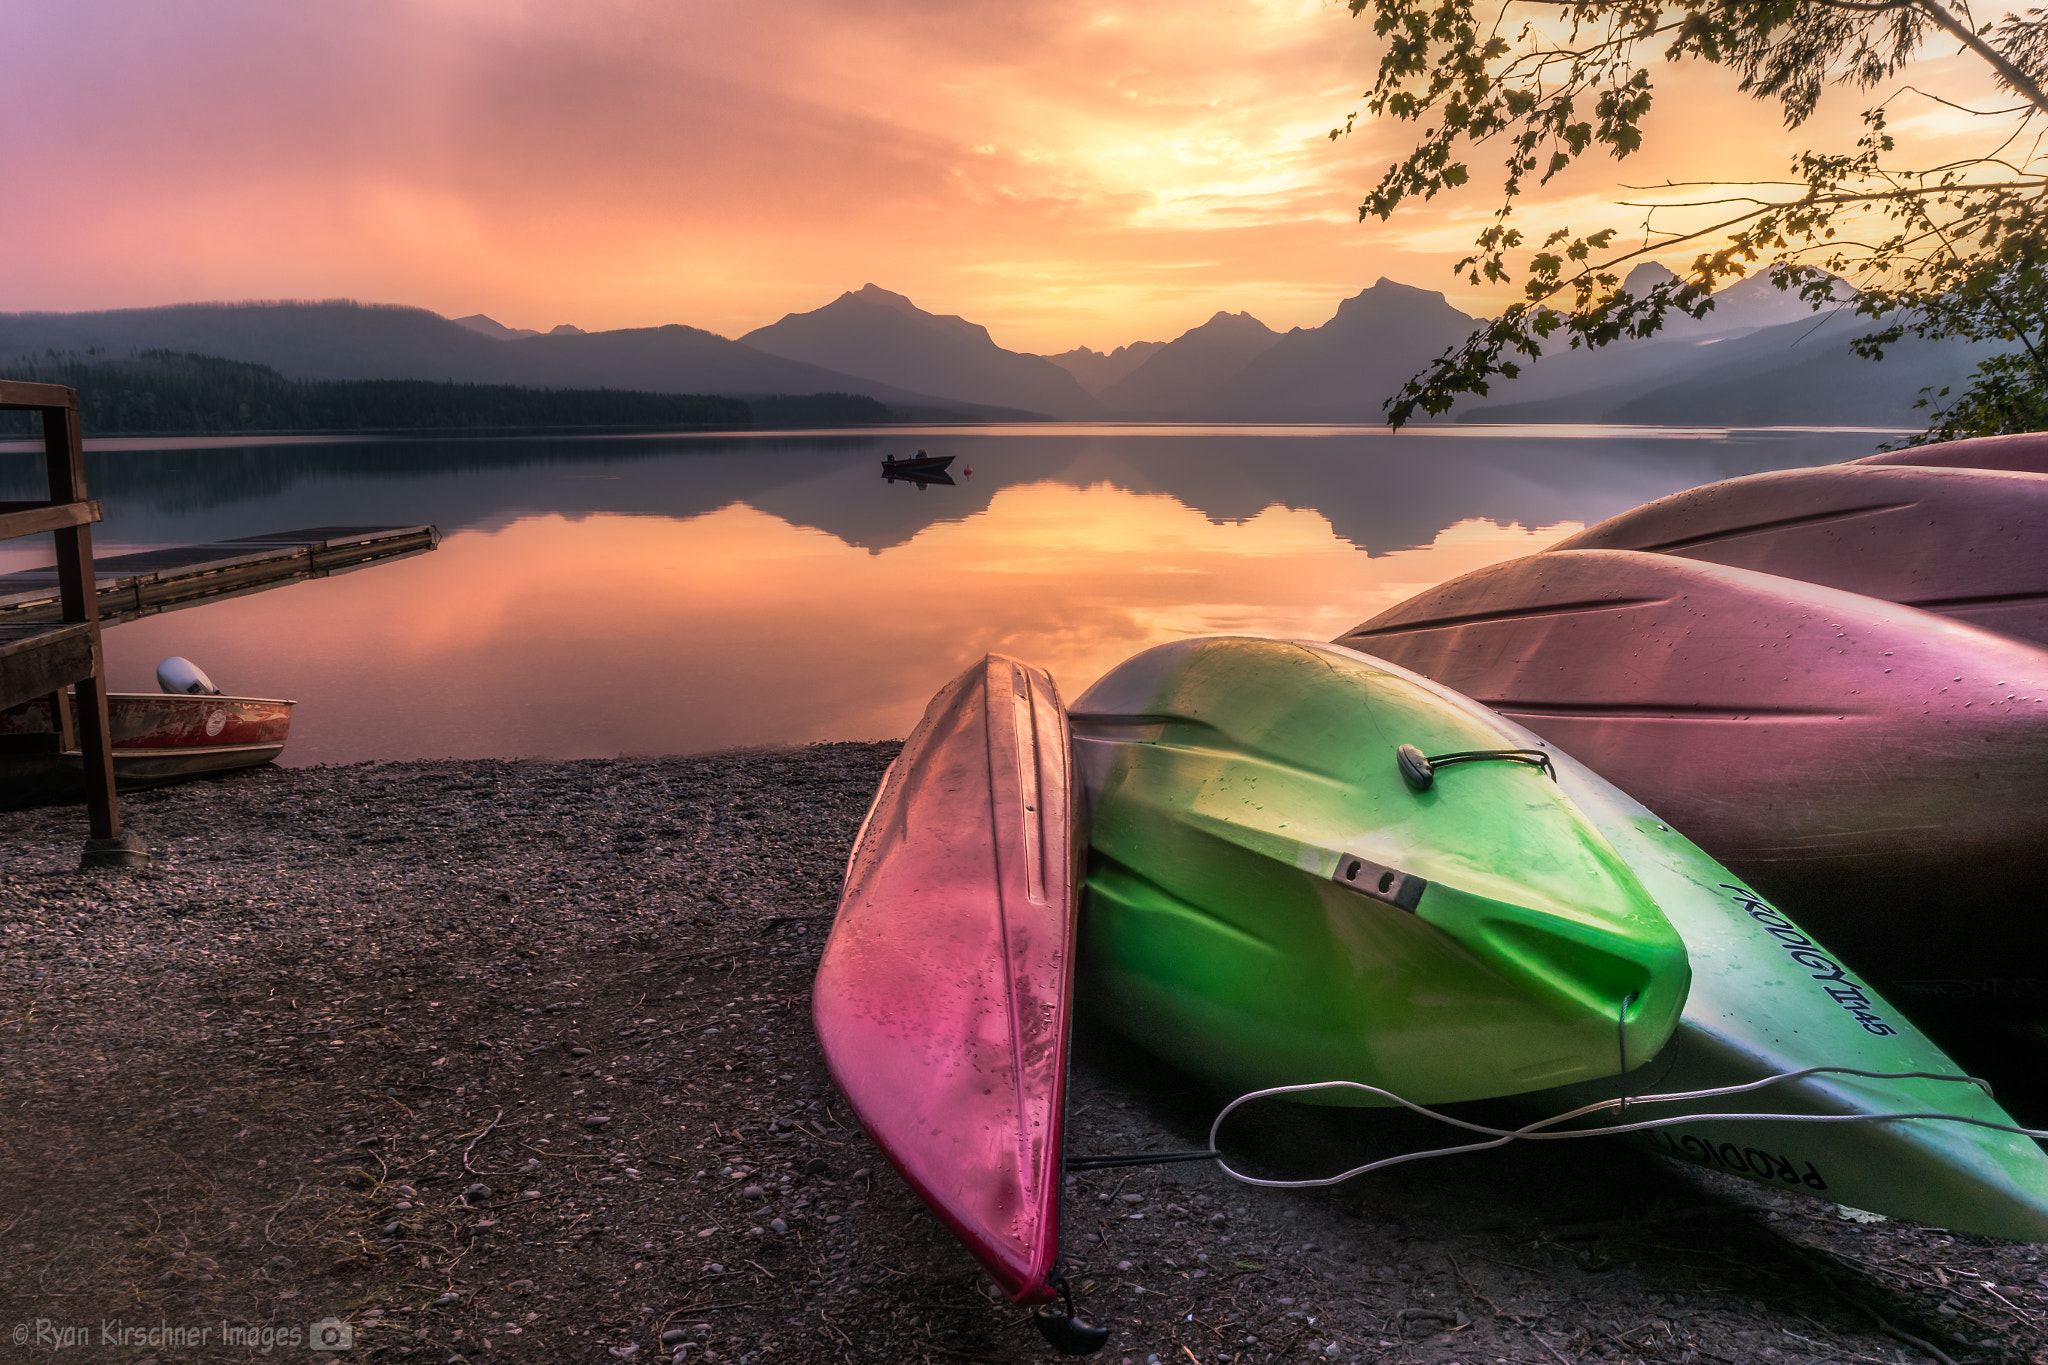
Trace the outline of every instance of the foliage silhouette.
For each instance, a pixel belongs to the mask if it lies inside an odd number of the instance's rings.
[[[1446,411],[1464,394],[1485,395],[1494,376],[1512,378],[1556,340],[1587,348],[1654,334],[1673,310],[1697,318],[1713,309],[1712,290],[1762,265],[1814,308],[1845,307],[1880,324],[1851,345],[1870,360],[1907,335],[2000,343],[2002,349],[1914,442],[2039,427],[2048,396],[2048,166],[2039,139],[2048,119],[2048,11],[2036,8],[1978,25],[1960,0],[1490,0],[1347,0],[1388,43],[1364,111],[1426,124],[1420,143],[1367,194],[1359,215],[1388,218],[1409,198],[1428,199],[1471,180],[1466,152],[1486,142],[1505,147],[1502,203],[1457,268],[1474,285],[1519,283],[1522,298],[1386,401],[1390,425]],[[1646,210],[1641,241],[1624,247],[1618,228],[1580,234],[1561,226],[1535,243],[1512,221],[1518,198],[1598,149],[1620,160],[1639,150],[1655,90],[1650,62],[1703,61],[1732,70],[1743,93],[1779,104],[1788,128],[1805,123],[1829,84],[1868,90],[1893,82],[1941,38],[1980,61],[1991,108],[1967,107],[1901,83],[1864,115],[1864,134],[1852,152],[1802,152],[1783,181],[1658,187],[1700,191],[1691,201],[1623,205]],[[1978,153],[1939,165],[1898,167],[1887,108],[1910,96],[1977,116],[1985,131]],[[1697,250],[1689,270],[1636,296],[1621,286],[1623,265],[1684,247]],[[1657,215],[1688,210],[1706,213],[1704,225],[1663,230]],[[1352,130],[1356,111],[1330,137]]]

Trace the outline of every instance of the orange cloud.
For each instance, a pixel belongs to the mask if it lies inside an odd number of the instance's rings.
[[[681,321],[734,335],[870,280],[988,324],[1000,344],[1032,351],[1170,337],[1220,308],[1249,309],[1273,326],[1314,325],[1381,273],[1448,292],[1471,312],[1500,299],[1459,285],[1446,272],[1492,204],[1493,169],[1482,156],[1469,191],[1385,224],[1355,222],[1357,201],[1413,130],[1369,125],[1337,144],[1324,137],[1368,84],[1376,53],[1369,25],[1320,0],[1258,0],[1237,4],[884,0],[855,7],[801,0],[766,7],[649,0],[354,0],[345,5],[280,5],[262,0],[70,0],[10,15],[16,66],[0,97],[10,135],[0,159],[21,197],[0,228],[10,268],[0,308],[69,310],[216,298],[345,296],[422,304],[452,316],[482,310],[514,325],[607,327]],[[1662,80],[1646,157],[1564,176],[1526,215],[1535,223],[1568,209],[1574,227],[1632,220],[1608,207],[1618,182],[1778,174],[1797,146],[1845,141],[1861,99],[1831,97],[1822,128],[1788,135],[1769,110],[1733,96],[1724,73],[1695,69]],[[1933,141],[1962,131],[1928,119]]]

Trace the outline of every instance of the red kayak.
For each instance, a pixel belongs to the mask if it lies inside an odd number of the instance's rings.
[[[1049,674],[1000,655],[988,655],[938,693],[881,784],[852,852],[845,887],[814,987],[813,1018],[827,1064],[845,1097],[882,1151],[1015,1303],[1044,1304],[1055,1295],[1079,838],[1066,714]]]
[[[1882,453],[1851,462],[1856,465],[1908,465],[1959,468],[1977,468],[2048,474],[2048,431],[1973,438]]]
[[[2035,642],[2048,642],[2048,475],[1978,469],[1837,465],[1757,474],[1679,492],[1613,517],[1559,543],[1554,550],[1603,549],[1650,551],[1750,569],[1903,603]]]
[[[1605,550],[1552,551],[1481,569],[1427,591],[1355,628],[1336,642],[1394,662],[1468,695],[1541,734],[1658,813],[1869,973],[1905,994],[2040,1010],[2048,1005],[2048,862],[2048,650],[1915,609],[1758,572],[1663,555]]]

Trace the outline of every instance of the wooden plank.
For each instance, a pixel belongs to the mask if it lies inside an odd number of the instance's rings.
[[[103,616],[122,619],[349,570],[374,562],[429,551],[438,543],[438,532],[430,524],[406,527],[349,527],[315,528],[103,558],[97,562],[96,597]],[[60,618],[61,569],[50,567],[0,575],[0,621],[52,620]]]
[[[0,409],[39,408],[65,408],[76,411],[78,404],[76,391],[70,387],[54,384],[7,380],[0,380]]]
[[[57,530],[66,527],[83,525],[103,520],[101,505],[97,499],[83,502],[52,503],[40,502],[0,501],[0,540]]]
[[[11,707],[58,690],[92,673],[94,657],[93,632],[86,623],[53,624],[41,623],[33,625],[0,625],[0,708]]]

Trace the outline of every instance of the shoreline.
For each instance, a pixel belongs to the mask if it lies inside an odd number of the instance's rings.
[[[877,1154],[839,1100],[811,1039],[807,994],[854,831],[896,743],[844,743],[675,758],[397,761],[261,770],[123,797],[124,818],[152,844],[150,870],[76,872],[83,810],[63,805],[0,813],[0,1091],[10,1102],[0,1157],[0,1290],[12,1323],[139,1322],[288,1332],[333,1315],[355,1332],[357,1359],[580,1361],[1047,1361],[1051,1354]],[[1325,1191],[1251,1190],[1200,1164],[1071,1176],[1066,1255],[1083,1314],[1114,1332],[1101,1361],[1507,1361],[1928,1359],[1911,1338],[1961,1359],[2022,1361],[2048,1353],[2041,1248],[1847,1217],[1825,1201],[1762,1189],[1603,1141],[1422,1163]],[[1077,1032],[1069,1131],[1077,1153],[1181,1148],[1201,1142],[1218,1097],[1084,1020]],[[1382,1113],[1277,1107],[1232,1138],[1252,1165],[1296,1175],[1343,1168],[1365,1146],[1441,1146],[1441,1132]],[[171,1363],[225,1358],[213,1346],[136,1345],[118,1358]]]

